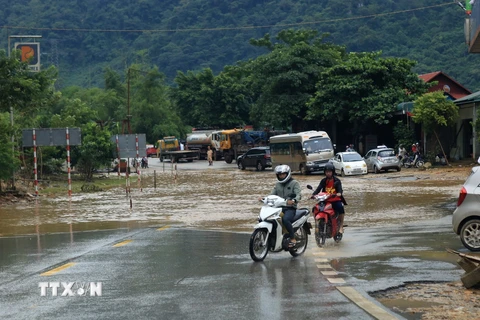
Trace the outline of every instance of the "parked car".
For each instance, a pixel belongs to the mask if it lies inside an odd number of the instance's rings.
[[[390,169],[394,169],[401,172],[401,163],[395,154],[394,149],[390,148],[377,148],[368,151],[364,158],[367,166],[367,171],[373,171],[374,173],[378,173],[383,170],[383,171],[387,171]]]
[[[245,153],[237,157],[237,165],[239,169],[243,170],[248,167],[253,167],[260,171],[264,170],[268,167],[272,167],[271,157],[270,152],[270,147],[256,147],[249,150]]]
[[[452,216],[452,223],[454,232],[461,237],[460,239],[464,246],[471,251],[480,251],[480,166],[472,168],[470,176],[466,180],[460,192],[457,203],[457,207]]]
[[[340,152],[335,155],[335,157],[330,160],[333,164],[337,173],[341,174],[341,176],[362,174],[367,174],[367,166],[363,158],[356,152]]]

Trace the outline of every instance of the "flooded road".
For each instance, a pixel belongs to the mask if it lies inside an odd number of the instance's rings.
[[[104,230],[132,234],[148,232],[146,227],[159,227],[168,225],[177,230],[197,232],[201,229],[233,231],[212,233],[242,239],[234,243],[242,257],[242,263],[252,263],[247,254],[248,233],[253,230],[261,205],[256,198],[269,194],[275,182],[275,176],[271,169],[262,172],[237,170],[235,164],[215,163],[213,167],[200,162],[176,164],[179,170],[172,170],[172,166],[154,163],[143,174],[140,182],[134,174],[129,195],[125,189],[125,177],[109,176],[118,179],[118,187],[103,192],[76,194],[57,197],[41,196],[37,202],[24,202],[0,207],[0,235],[6,242],[15,243],[12,255],[23,245],[17,239],[25,237],[37,257],[50,245],[63,245],[62,241],[52,243],[51,239],[59,236],[70,240],[70,245],[74,245],[78,237],[87,234],[78,231]],[[463,250],[458,238],[451,229],[451,215],[466,174],[421,174],[415,170],[402,170],[402,172],[341,178],[347,203],[345,222],[348,226],[343,240],[336,245],[330,238],[324,248],[317,248],[312,237],[304,258],[314,267],[321,259],[349,285],[367,293],[376,292],[378,300],[397,311],[405,303],[397,299],[389,300],[382,299],[382,291],[408,283],[458,281],[461,271],[455,264],[456,257],[445,252],[444,247]],[[315,188],[324,175],[294,176],[302,186],[302,200],[299,207],[312,207],[314,202],[308,199],[311,193],[306,187],[308,183]],[[289,262],[290,258],[271,255],[272,265]],[[418,315],[406,315],[408,319],[417,319]],[[224,266],[217,266],[220,273],[224,272]],[[24,234],[37,236],[10,237]]]
[[[124,177],[118,178],[118,188],[96,193],[73,194],[70,200],[67,196],[52,198],[41,196],[38,202],[27,202],[0,207],[0,235],[6,235],[63,232],[154,226],[164,223],[179,224],[188,227],[251,232],[261,206],[256,198],[270,193],[275,181],[275,176],[270,169],[262,172],[238,170],[234,164],[228,165],[215,163],[215,168],[204,167],[204,161],[191,164],[186,162],[178,164],[179,171],[162,171],[160,165],[152,165],[142,176],[140,184],[135,181],[131,183],[131,193],[127,196]],[[398,174],[390,173],[342,178],[345,197],[348,203],[345,220],[349,227],[360,227],[399,224],[407,222],[440,218],[452,213],[463,179],[441,180],[433,180],[423,177],[419,179],[415,174],[404,170]],[[303,188],[302,197],[299,207],[312,207],[314,202],[308,199],[311,193],[306,187],[307,183],[316,188],[323,175],[294,175]],[[154,182],[153,170],[157,170]]]

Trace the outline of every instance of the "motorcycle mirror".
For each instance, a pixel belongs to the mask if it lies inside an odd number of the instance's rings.
[[[307,189],[313,190],[313,187],[310,185],[305,186],[307,187]]]

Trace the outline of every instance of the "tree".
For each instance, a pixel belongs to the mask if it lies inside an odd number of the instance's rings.
[[[18,154],[17,152],[13,153],[12,148],[11,138],[12,130],[9,119],[9,113],[0,113],[0,176],[0,180],[4,180],[9,178],[12,176],[12,172],[19,166]]]
[[[40,72],[31,72],[28,68],[28,62],[20,62],[20,55],[19,51],[13,51],[12,56],[8,57],[5,51],[1,49],[0,54],[0,112],[4,111],[9,111],[11,106],[16,111],[25,112],[29,112],[43,108],[55,102],[58,97],[53,86],[56,78],[56,70],[52,67]]]
[[[434,133],[441,147],[445,159],[447,159],[441,143],[438,138],[436,130],[440,127],[445,127],[452,126],[455,124],[458,117],[458,107],[451,101],[446,99],[442,91],[438,91],[430,93],[426,93],[415,100],[413,110],[412,110],[414,122],[422,125],[426,134]]]
[[[253,45],[267,48],[270,52],[251,61],[245,66],[250,74],[249,79],[252,87],[251,91],[257,93],[251,112],[251,119],[261,119],[276,126],[285,127],[291,126],[293,131],[299,131],[305,129],[304,121],[308,110],[307,103],[314,97],[316,90],[315,86],[320,79],[320,75],[324,70],[340,63],[345,55],[345,48],[324,42],[327,36],[326,34],[319,37],[317,31],[311,30],[284,30],[278,34],[276,43],[272,42],[268,34],[260,39],[250,41]]]
[[[208,68],[196,73],[190,71],[186,73],[178,72],[175,82],[178,86],[172,89],[172,97],[176,104],[183,119],[188,119],[188,124],[194,127],[219,127],[230,128],[248,123],[249,117],[250,94],[245,81],[243,70],[239,67],[227,66],[219,75],[215,76],[210,68]]]
[[[308,114],[309,118],[322,118],[328,120],[346,120],[353,124],[353,133],[357,134],[362,132],[370,120],[378,124],[388,124],[398,103],[404,101],[410,101],[420,94],[426,92],[428,85],[418,78],[417,74],[411,71],[416,62],[400,58],[380,58],[381,52],[371,53],[350,53],[347,59],[326,70],[320,74],[315,97],[309,101],[310,108]]]
[[[173,136],[181,137],[186,135],[186,128],[175,107],[169,99],[169,89],[165,83],[165,76],[155,67],[149,70],[140,65],[132,65],[130,69],[130,108],[132,116],[132,130],[137,133],[145,133],[147,141],[155,142],[165,136]]]
[[[82,142],[81,146],[74,147],[72,150],[73,157],[77,158],[77,165],[79,170],[87,181],[91,181],[93,176],[94,170],[105,166],[109,166],[113,158],[113,154],[114,146],[110,139],[111,133],[106,129],[99,126],[94,122],[89,122],[82,127]]]

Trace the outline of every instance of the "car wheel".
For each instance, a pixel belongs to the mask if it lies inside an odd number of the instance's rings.
[[[396,169],[398,173],[399,172],[401,171],[401,167],[397,167]]]
[[[480,251],[480,219],[473,219],[466,222],[461,229],[460,234],[460,238],[464,246],[471,251]]]
[[[347,176],[346,175],[343,168],[341,170],[341,176],[343,177]]]
[[[378,170],[377,166],[374,166],[373,169],[374,173],[376,174],[380,173],[380,170]]]
[[[258,161],[256,167],[257,171],[263,171],[265,168],[261,162],[262,161]]]
[[[237,165],[238,169],[243,170],[245,170],[245,167],[242,161],[240,159],[237,163]]]
[[[300,165],[300,173],[303,175],[308,175],[309,173],[304,165]]]

